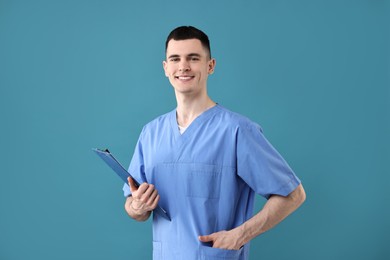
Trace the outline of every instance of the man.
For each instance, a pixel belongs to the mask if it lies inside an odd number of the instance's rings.
[[[305,193],[300,181],[280,155],[265,138],[260,127],[248,119],[226,109],[212,100],[207,93],[207,77],[214,72],[216,61],[211,56],[208,37],[201,31],[191,26],[182,26],[173,30],[168,37],[166,43],[166,59],[163,63],[164,71],[174,89],[177,102],[177,109],[155,119],[144,127],[140,136],[128,171],[141,185],[137,187],[133,179],[129,178],[129,184],[123,187],[126,198],[125,209],[129,216],[139,221],[146,221],[157,206],[164,208],[171,217],[171,222],[158,214],[153,214],[153,259],[249,259],[249,241],[273,227],[299,207],[305,199]],[[268,199],[262,210],[253,216],[254,196],[255,192]]]

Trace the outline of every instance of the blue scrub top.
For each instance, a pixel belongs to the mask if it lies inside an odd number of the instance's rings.
[[[265,138],[260,127],[248,119],[217,104],[203,113],[194,120],[184,133],[180,134],[177,123],[175,110],[157,118],[144,127],[138,141],[130,164],[129,171],[139,183],[146,182],[154,184],[160,195],[159,205],[168,212],[172,220],[171,222],[153,213],[153,259],[189,259],[239,259],[249,259],[249,242],[239,250],[226,250],[213,248],[208,244],[201,243],[198,239],[198,235],[208,235],[217,231],[233,229],[252,217],[255,192],[266,198],[274,194],[285,196],[291,192],[301,183],[286,162]],[[130,196],[130,190],[127,184],[123,187],[125,196]]]

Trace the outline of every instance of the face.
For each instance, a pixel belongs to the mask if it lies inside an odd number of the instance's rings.
[[[174,88],[176,93],[194,95],[203,93],[206,94],[207,81],[208,75],[213,73],[215,65],[215,60],[209,58],[209,54],[198,39],[191,39],[187,40],[169,40],[166,53],[166,59],[163,63],[165,74]]]

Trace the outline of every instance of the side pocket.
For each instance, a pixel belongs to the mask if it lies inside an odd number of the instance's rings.
[[[242,248],[238,250],[229,250],[216,248],[204,246],[201,246],[200,249],[202,256],[206,257],[206,259],[210,259],[208,258],[212,257],[216,259],[236,260],[240,259],[240,257],[243,251],[243,248]]]
[[[162,258],[162,247],[161,242],[157,241],[153,241],[153,260],[163,259]]]

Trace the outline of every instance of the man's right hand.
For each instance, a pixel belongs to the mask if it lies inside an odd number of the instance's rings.
[[[133,196],[128,197],[125,204],[125,208],[128,214],[133,218],[137,220],[142,221],[146,220],[150,215],[151,211],[152,211],[157,207],[160,197],[157,191],[154,186],[154,185],[146,183],[142,183],[138,188],[134,181],[130,176],[128,182],[132,195]]]

